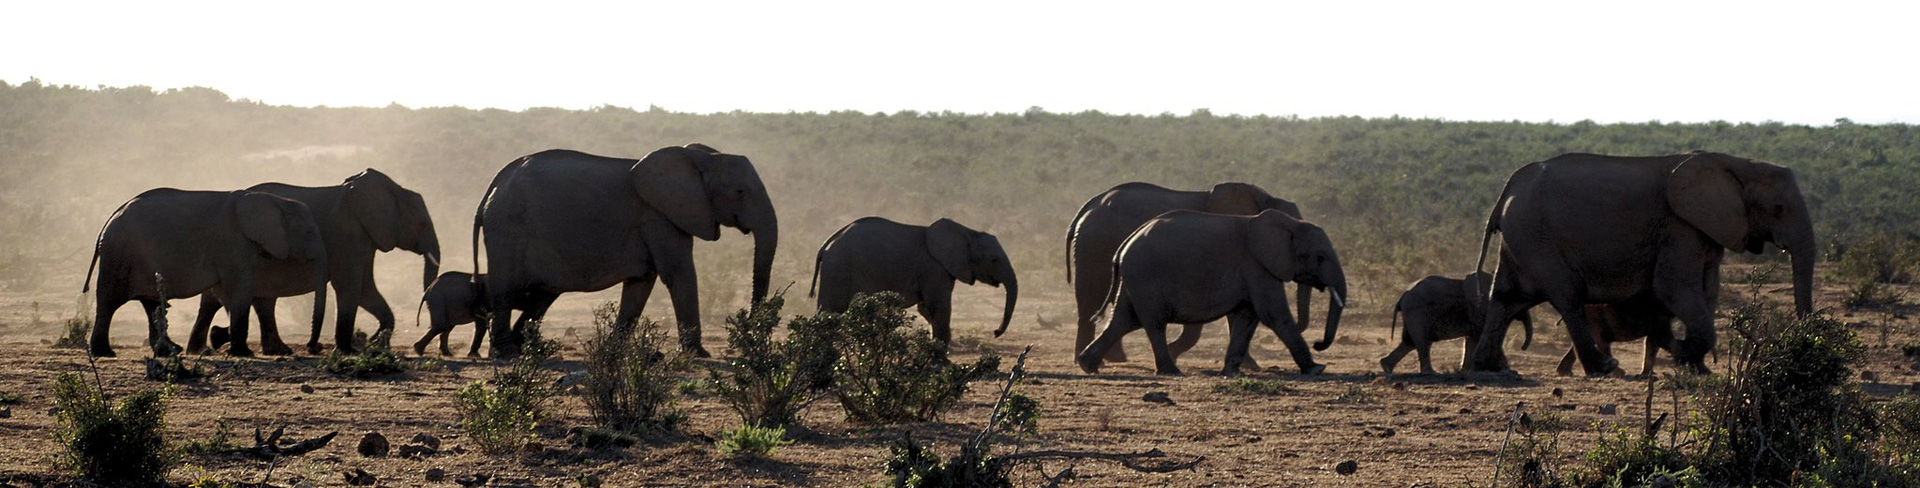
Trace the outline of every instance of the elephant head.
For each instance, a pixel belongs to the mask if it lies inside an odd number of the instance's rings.
[[[423,290],[438,277],[440,249],[432,220],[421,195],[400,186],[385,174],[373,169],[369,169],[345,180],[347,209],[379,250],[383,252],[398,248],[422,255],[425,262],[423,268]]]
[[[1804,316],[1812,312],[1812,282],[1816,248],[1810,215],[1792,169],[1717,153],[1693,152],[1673,169],[1666,183],[1668,203],[1674,213],[1725,248],[1759,254],[1767,243],[1775,244],[1790,255],[1796,314]]]
[[[1233,215],[1255,215],[1266,210],[1277,210],[1295,219],[1304,220],[1303,216],[1296,203],[1273,196],[1263,189],[1251,184],[1238,182],[1217,183],[1207,194],[1205,205],[1201,210],[1210,213]],[[1311,287],[1299,287],[1296,291],[1296,326],[1303,330],[1310,325]]]
[[[317,330],[324,318],[327,296],[328,269],[326,247],[320,231],[308,207],[303,203],[265,193],[242,191],[236,200],[234,209],[238,227],[243,235],[258,246],[262,253],[276,260],[289,259],[312,261],[315,272],[315,300],[312,321]]]
[[[769,195],[752,163],[745,156],[722,153],[708,146],[696,143],[685,146],[660,148],[634,164],[630,171],[632,184],[645,203],[663,214],[679,229],[703,240],[713,241],[719,238],[719,226],[728,226],[755,237],[752,276],[752,302],[757,303],[764,299],[778,239],[777,217]]]
[[[968,228],[949,219],[943,218],[928,226],[926,240],[929,254],[955,279],[967,284],[972,284],[976,281],[992,286],[1005,286],[1006,296],[1002,322],[994,333],[995,338],[1001,336],[1010,324],[1018,297],[1018,281],[1007,254],[995,236]]]
[[[1262,267],[1273,276],[1299,284],[1303,288],[1315,288],[1329,292],[1328,316],[1323,340],[1312,344],[1315,350],[1325,350],[1333,343],[1345,304],[1347,286],[1337,252],[1324,230],[1316,225],[1298,220],[1279,211],[1267,209],[1249,221],[1248,247]]]

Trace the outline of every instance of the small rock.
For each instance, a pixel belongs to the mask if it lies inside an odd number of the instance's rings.
[[[1172,400],[1167,392],[1162,391],[1160,392],[1151,392],[1143,395],[1142,400],[1148,402],[1159,403],[1166,406],[1172,406],[1176,404],[1176,402]]]
[[[1244,441],[1248,444],[1252,444],[1261,442],[1264,439],[1260,436],[1247,436]]]
[[[440,447],[441,443],[439,438],[430,434],[420,433],[412,437],[411,441],[427,447],[437,451]]]
[[[1377,376],[1369,383],[1375,385],[1386,385],[1387,381],[1386,377],[1382,376]]]
[[[360,441],[357,447],[357,451],[363,456],[368,457],[384,457],[388,454],[390,446],[386,438],[381,434],[377,432],[367,432]]]
[[[12,416],[11,407],[0,407],[0,419],[11,418]]]
[[[1603,415],[1613,415],[1617,413],[1618,405],[1610,403],[1599,407],[1599,413]]]
[[[305,384],[299,385],[299,390],[304,394],[312,394],[316,391],[312,386]]]
[[[465,475],[455,478],[456,483],[467,487],[484,486],[491,480],[491,476],[487,474],[476,474],[474,475]]]
[[[1564,390],[1559,387],[1555,387],[1551,392],[1552,396],[1558,398],[1564,397]]]
[[[1473,410],[1467,407],[1463,407],[1458,410],[1458,414],[1472,414]]]
[[[1394,390],[1402,391],[1406,391],[1409,387],[1408,383],[1403,381],[1398,381],[1400,382],[1395,382],[1390,385]]]
[[[1385,428],[1379,435],[1380,438],[1390,438],[1396,435],[1397,431],[1392,428]]]
[[[354,396],[352,388],[345,388],[343,396],[346,397],[352,397]]]
[[[410,444],[401,446],[396,451],[396,457],[412,459],[422,459],[430,456],[436,453],[435,449],[422,445]]]
[[[425,480],[431,482],[437,482],[445,479],[445,470],[441,468],[429,468],[425,473]]]
[[[600,488],[602,485],[602,479],[597,475],[590,474],[576,478],[578,485],[584,488]]]
[[[1860,374],[1860,380],[1870,383],[1878,383],[1878,377],[1876,373],[1871,371],[1862,371]]]
[[[373,475],[360,468],[356,468],[351,472],[342,472],[346,483],[350,486],[373,486],[378,483],[378,479]]]
[[[1335,468],[1335,473],[1342,475],[1351,475],[1357,472],[1357,462],[1353,460],[1349,460],[1338,464]]]

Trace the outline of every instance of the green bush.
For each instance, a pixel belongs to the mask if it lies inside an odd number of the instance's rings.
[[[171,383],[184,383],[198,380],[206,377],[210,374],[203,364],[189,364],[182,355],[175,355],[164,359],[154,358],[145,358],[146,369],[145,376],[147,380]]]
[[[767,457],[772,455],[780,448],[793,443],[785,438],[786,432],[784,427],[775,426],[767,427],[756,425],[741,425],[721,433],[716,445],[720,453],[729,457]]]
[[[64,373],[58,376],[52,389],[57,423],[53,436],[62,449],[56,456],[61,465],[74,470],[84,478],[112,486],[150,485],[161,483],[178,462],[178,455],[168,443],[165,432],[165,389],[146,389],[127,396],[114,405],[98,390],[89,387],[78,373]]]
[[[219,420],[216,424],[215,434],[206,438],[190,440],[180,446],[180,450],[185,454],[200,455],[218,454],[232,450],[235,446],[231,445],[232,429],[226,420]]]
[[[57,348],[89,348],[92,319],[73,317],[65,320],[62,327],[63,333],[52,345]]]
[[[1860,281],[1849,288],[1842,298],[1843,305],[1850,309],[1861,309],[1884,308],[1897,306],[1904,301],[1904,294],[1893,286],[1877,281]]]
[[[963,397],[970,381],[995,373],[998,367],[998,356],[986,350],[972,365],[956,365],[948,359],[945,345],[931,338],[927,332],[916,328],[901,307],[899,295],[885,293],[856,295],[845,312],[797,318],[789,326],[795,330],[834,331],[833,343],[840,356],[834,370],[832,390],[846,412],[849,420],[866,423],[888,423],[932,420]]]
[[[726,371],[710,370],[708,382],[713,393],[739,415],[743,424],[782,427],[795,424],[803,411],[824,394],[824,389],[832,383],[833,367],[837,359],[832,330],[813,327],[821,322],[797,320],[790,325],[791,332],[784,340],[775,341],[772,336],[780,321],[779,315],[784,304],[784,294],[775,294],[750,308],[741,310],[726,320],[730,368]]]
[[[1899,283],[1910,283],[1914,281],[1916,271],[1920,271],[1920,241],[1912,236],[1882,233],[1868,236],[1850,243],[1841,254],[1835,265],[1836,271],[1841,277],[1860,282]]]
[[[678,381],[677,373],[687,370],[688,358],[680,352],[662,352],[666,339],[657,322],[647,319],[635,324],[616,324],[618,303],[610,301],[595,307],[595,335],[586,345],[586,376],[581,394],[589,411],[600,425],[612,429],[632,432],[675,429],[686,420],[686,415],[680,411],[674,394]]]
[[[337,347],[319,361],[318,366],[329,373],[357,378],[369,378],[404,372],[406,368],[405,363],[386,346],[391,331],[380,331],[370,340],[365,341],[367,345],[361,347],[357,353],[344,353]]]
[[[457,392],[456,406],[462,417],[462,427],[467,436],[485,451],[492,453],[506,453],[521,450],[535,435],[534,430],[547,416],[546,410],[557,391],[554,385],[557,374],[541,365],[558,352],[558,345],[541,338],[539,321],[530,321],[522,332],[524,339],[521,354],[508,362],[507,367],[495,369],[491,380],[471,382]]]

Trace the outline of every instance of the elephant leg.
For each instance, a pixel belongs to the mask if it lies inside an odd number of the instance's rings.
[[[109,339],[111,322],[116,310],[125,304],[129,300],[122,293],[111,293],[103,285],[96,294],[96,308],[93,325],[90,332],[89,355],[97,357],[113,357],[117,355],[111,347]]]
[[[1146,332],[1153,353],[1155,357],[1157,375],[1178,376],[1182,374],[1178,367],[1176,361],[1169,350],[1166,338],[1167,322],[1155,320],[1148,321],[1142,320],[1142,327]]]
[[[360,306],[375,318],[378,326],[372,337],[379,338],[378,344],[370,344],[369,347],[390,348],[392,336],[396,326],[396,318],[387,301],[380,293],[374,285],[373,280],[369,278],[361,301]]]
[[[479,357],[480,348],[487,333],[488,329],[483,322],[476,320],[474,337],[467,357]],[[442,355],[450,355],[450,353],[446,348],[446,334],[443,334],[441,338]]]
[[[1199,342],[1204,328],[1202,324],[1182,324],[1181,334],[1169,345],[1171,353],[1177,358],[1193,348]]]
[[[252,313],[254,299],[250,296],[235,296],[241,294],[235,293],[229,295],[225,302],[225,311],[229,316],[231,325],[229,331],[230,343],[227,353],[232,356],[247,357],[254,354],[248,343],[249,323]]]
[[[1645,345],[1642,364],[1641,376],[1647,376],[1653,374],[1654,365],[1659,348],[1653,338],[1649,337],[1645,342]]]
[[[491,293],[485,298],[492,313],[485,318],[485,325],[478,325],[492,330],[493,337],[490,343],[490,354],[495,359],[507,359],[517,356],[520,351],[520,338],[511,329],[513,309],[507,293],[504,281],[496,278],[489,281],[487,290],[498,290]],[[523,311],[522,317],[528,313]]]
[[[1561,360],[1556,370],[1557,374],[1561,376],[1568,376],[1572,375],[1572,369],[1576,359],[1576,351],[1571,345]]]
[[[1417,352],[1417,359],[1422,373],[1430,375],[1435,373],[1431,361],[1431,348],[1434,341],[1433,329],[1436,325],[1424,315],[1414,314],[1406,316],[1403,332],[1405,340],[1402,342]],[[1465,359],[1463,355],[1463,369]],[[1472,349],[1468,348],[1469,354]]]
[[[651,275],[627,280],[622,284],[622,294],[618,313],[614,325],[616,330],[628,330],[636,324],[643,311],[654,287],[656,278]]]
[[[531,322],[544,322],[544,316],[548,311],[558,295],[549,293],[530,293],[528,298],[524,304],[524,310],[520,317],[513,325],[511,333],[518,335],[522,335]],[[525,340],[524,336],[515,340]]]
[[[1230,338],[1226,353],[1225,364],[1221,374],[1231,377],[1240,375],[1240,370],[1248,357],[1254,333],[1257,326],[1255,317],[1251,309],[1243,308],[1227,315]],[[1188,330],[1198,330],[1202,326],[1197,324],[1188,324],[1183,327]]]
[[[1276,302],[1280,305],[1277,310],[1255,310],[1259,320],[1281,340],[1303,374],[1321,374],[1326,367],[1315,362],[1310,349],[1303,337],[1301,330],[1292,323],[1292,318],[1289,314],[1283,297]]]
[[[1384,374],[1391,375],[1397,365],[1407,354],[1416,350],[1408,341],[1402,340],[1396,347],[1396,348],[1378,360]]]
[[[929,324],[933,338],[945,345],[951,346],[951,330],[950,326],[951,312],[950,306],[935,300],[926,300],[917,305],[917,310]]]
[[[222,306],[212,293],[203,293],[200,297],[199,304],[190,333],[187,351],[193,354],[207,354],[220,345],[209,347],[208,338],[214,316]]]
[[[1686,337],[1676,342],[1674,354],[1676,369],[1702,374],[1711,373],[1705,364],[1705,357],[1713,348],[1717,340],[1717,334],[1714,328],[1713,310],[1708,307],[1709,299],[1699,288],[1689,289],[1683,286],[1662,287],[1660,280],[1656,279],[1655,290],[1659,297],[1682,323]]]
[[[149,341],[155,357],[169,357],[179,354],[183,349],[169,339],[167,330],[163,327],[165,318],[164,299],[141,299],[140,301],[148,316]]]
[[[1077,330],[1074,344],[1076,353],[1086,349],[1090,343],[1094,341],[1098,327],[1096,320],[1106,306],[1112,280],[1111,254],[1106,259],[1105,266],[1083,266],[1076,263],[1076,279],[1074,283],[1075,296],[1078,312]],[[1106,348],[1103,361],[1120,363],[1129,362],[1125,349],[1117,344],[1113,347]]]
[[[1102,332],[1083,349],[1077,352],[1076,361],[1083,371],[1090,374],[1097,373],[1105,360],[1109,349],[1117,347],[1121,338],[1126,334],[1141,327],[1134,311],[1130,299],[1123,295],[1117,300],[1108,318],[1108,322]]]
[[[277,298],[271,297],[260,297],[255,299],[253,307],[259,321],[261,352],[268,355],[284,356],[293,354],[293,350],[282,341],[277,327],[276,308]]]
[[[670,270],[663,270],[660,274],[661,282],[668,288],[678,325],[678,336],[682,350],[695,357],[706,358],[712,355],[702,347],[698,287],[698,281],[689,257],[687,262]]]
[[[1586,312],[1585,304],[1570,299],[1554,300],[1553,305],[1561,315],[1570,338],[1573,342],[1573,349],[1588,377],[1604,376],[1619,371],[1618,362],[1602,348],[1602,344],[1594,340],[1593,330]]]

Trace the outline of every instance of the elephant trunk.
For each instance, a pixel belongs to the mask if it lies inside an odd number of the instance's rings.
[[[327,308],[327,302],[329,278],[329,267],[328,258],[323,252],[313,258],[315,270],[314,285],[314,300],[311,321],[312,334],[310,336],[316,342],[322,330]]]
[[[1816,248],[1810,232],[1807,237],[1801,238],[1795,243],[1785,247],[1791,258],[1792,283],[1794,296],[1795,311],[1798,316],[1803,317],[1810,315],[1813,311],[1813,280]]]
[[[754,238],[754,251],[752,269],[752,287],[751,296],[753,305],[760,303],[767,295],[771,269],[775,256],[778,239],[778,233],[777,224],[773,223],[772,217],[768,217],[768,222],[764,227],[756,226],[752,231]],[[772,216],[770,208],[768,215]]]
[[[1004,334],[1008,327],[1013,317],[1018,295],[1018,286],[1017,279],[1009,279],[1004,282],[1006,295],[1002,322],[992,335],[997,338]]]
[[[423,259],[423,290],[427,289],[438,278],[440,267],[440,251],[436,243],[429,243],[421,252]]]
[[[1298,330],[1303,332],[1308,329],[1310,322],[1310,307],[1312,292],[1310,286],[1302,285],[1297,287],[1295,304],[1298,303],[1296,326]]]
[[[1332,344],[1336,336],[1341,316],[1346,305],[1347,287],[1343,273],[1336,261],[1329,261],[1330,265],[1332,278],[1327,287],[1329,304],[1324,335],[1322,340],[1312,345],[1316,351],[1324,351]]]

